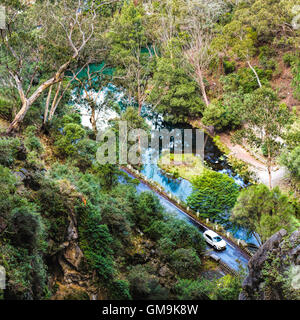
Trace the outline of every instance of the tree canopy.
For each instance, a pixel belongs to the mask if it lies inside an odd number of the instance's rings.
[[[299,227],[299,204],[295,201],[291,199],[286,195],[282,193],[278,187],[274,188],[273,190],[269,190],[265,185],[261,184],[257,186],[252,186],[247,189],[242,190],[232,211],[231,220],[241,226],[242,226],[254,234],[258,233],[263,243],[271,236],[278,231],[283,228],[290,232]]]

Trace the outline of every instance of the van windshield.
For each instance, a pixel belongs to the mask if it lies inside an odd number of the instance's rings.
[[[212,239],[216,242],[218,242],[222,241],[222,238],[218,236],[217,236]]]

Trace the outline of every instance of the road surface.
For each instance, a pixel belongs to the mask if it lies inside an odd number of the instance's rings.
[[[247,269],[247,265],[248,263],[249,257],[237,247],[233,244],[226,241],[227,245],[225,250],[220,252],[212,249],[213,248],[208,247],[208,250],[213,250],[213,253],[219,257],[226,264],[232,269],[238,271],[240,265]],[[162,205],[167,211],[171,213],[177,218],[183,220],[192,225],[198,228],[201,233],[207,230],[207,229],[180,209],[174,204],[159,194],[144,183],[140,181],[140,184],[136,188],[139,193],[147,191],[153,192],[159,199]],[[136,178],[130,174],[124,170],[131,178]]]

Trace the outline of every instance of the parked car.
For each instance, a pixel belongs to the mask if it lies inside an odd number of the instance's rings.
[[[215,248],[217,250],[221,250],[226,249],[226,242],[217,234],[213,231],[212,230],[208,230],[203,233],[204,238],[208,244],[209,244]]]

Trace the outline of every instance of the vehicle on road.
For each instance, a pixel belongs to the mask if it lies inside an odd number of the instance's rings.
[[[222,250],[226,249],[226,243],[218,234],[211,230],[206,230],[203,234],[205,241],[217,250],[219,251]]]

